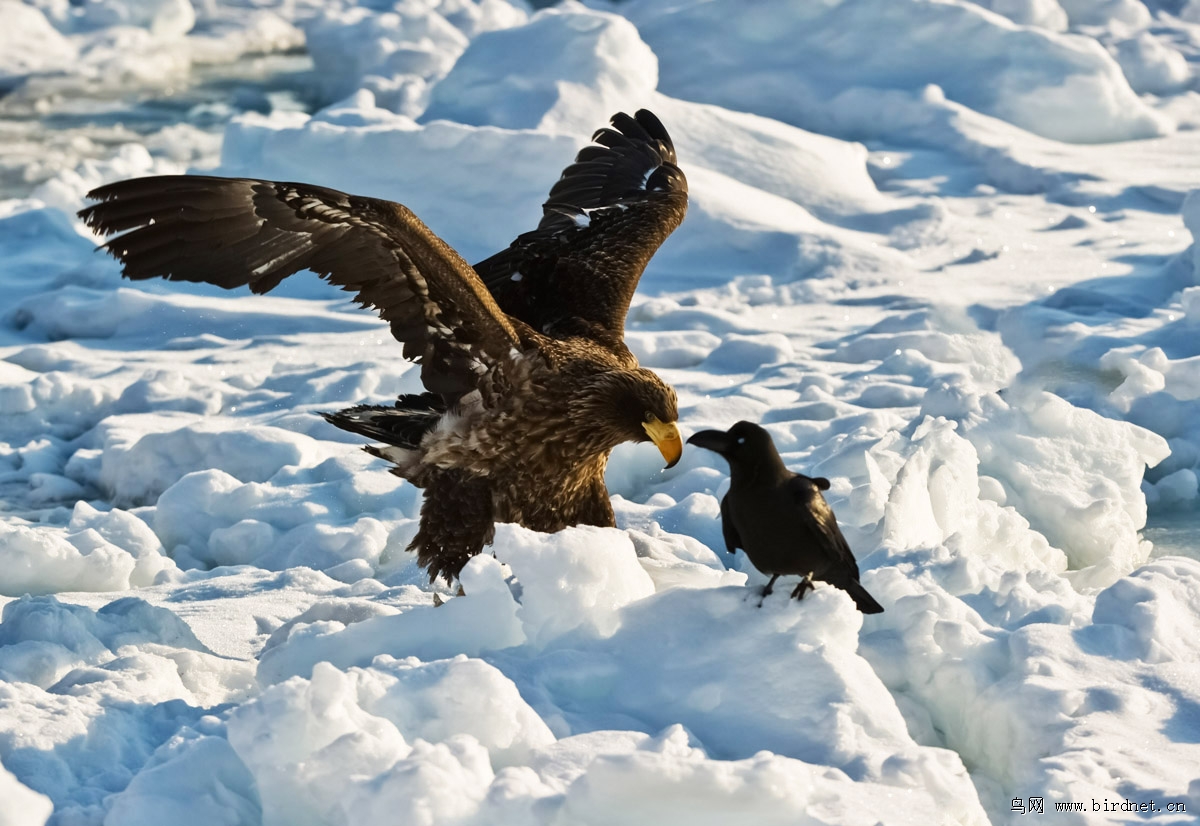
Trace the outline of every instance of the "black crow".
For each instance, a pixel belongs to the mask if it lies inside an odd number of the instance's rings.
[[[725,432],[710,430],[695,433],[687,442],[718,453],[730,463],[731,487],[721,503],[722,529],[728,553],[741,546],[757,570],[772,576],[761,595],[768,596],[780,575],[800,575],[804,578],[790,596],[801,600],[806,590],[814,588],[813,579],[828,582],[848,592],[862,613],[878,613],[884,610],[860,584],[857,564],[831,509],[820,492],[830,487],[828,479],[809,477],[786,469],[768,432],[752,422],[740,421]]]

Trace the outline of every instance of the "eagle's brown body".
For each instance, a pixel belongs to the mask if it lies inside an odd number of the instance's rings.
[[[80,212],[89,225],[105,233],[125,232],[105,245],[132,278],[164,277],[267,292],[293,272],[311,269],[355,294],[359,303],[377,308],[410,358],[421,363],[424,394],[402,397],[392,406],[363,405],[327,415],[330,422],[384,444],[366,449],[394,464],[393,472],[425,489],[420,529],[412,544],[431,576],[455,577],[467,560],[492,540],[495,521],[512,521],[543,532],[578,524],[614,525],[603,475],[610,450],[621,442],[653,440],[671,463],[681,451],[675,394],[658,376],[640,367],[623,342],[624,318],[641,271],[686,212],[686,184],[667,133],[651,113],[614,116],[614,129],[602,129],[552,189],[539,228],[521,236],[507,249],[472,267],[403,206],[309,185],[195,176],[144,178],[104,186],[89,194],[100,202]]]
[[[615,526],[614,514],[603,478],[611,448],[627,439],[619,429],[603,425],[602,404],[624,392],[659,390],[663,407],[657,415],[665,421],[676,418],[674,392],[651,372],[573,338],[559,340],[540,337],[540,345],[502,360],[481,379],[479,390],[460,399],[421,439],[416,448],[393,446],[368,448],[369,452],[394,463],[392,472],[426,489],[421,528],[413,543],[422,565],[434,575],[443,570],[458,570],[465,561],[491,541],[494,522],[513,522],[537,531],[552,532],[573,525]]]

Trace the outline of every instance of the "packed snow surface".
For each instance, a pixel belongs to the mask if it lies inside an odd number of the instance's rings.
[[[1126,0],[699,0],[566,3],[541,11],[507,0],[207,0],[0,0],[0,491],[0,826],[313,826],[388,823],[481,826],[916,824],[1196,822],[1200,796],[1200,252],[1200,105],[1191,68],[1200,60],[1200,3]],[[403,202],[472,261],[534,226],[558,172],[616,110],[653,109],[671,131],[690,186],[690,215],[649,266],[627,321],[630,349],[678,389],[684,433],[750,419],[768,427],[789,466],[833,481],[828,495],[882,614],[864,617],[842,591],[822,586],[797,604],[782,586],[758,607],[763,576],[723,549],[718,506],[729,480],[719,457],[693,448],[668,472],[650,445],[618,447],[607,471],[619,529],[575,528],[551,536],[500,524],[493,549],[463,570],[464,595],[429,584],[407,551],[422,497],[315,413],[418,390],[419,378],[381,322],[314,277],[298,276],[267,297],[164,282],[125,282],[74,215],[89,188],[126,177],[197,170],[309,182]]]

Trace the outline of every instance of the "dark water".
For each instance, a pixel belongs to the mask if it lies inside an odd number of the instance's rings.
[[[1151,515],[1146,527],[1142,532],[1142,536],[1154,543],[1152,558],[1171,555],[1185,556],[1200,561],[1200,508],[1192,510]]]
[[[27,196],[42,182],[89,159],[112,157],[123,143],[147,143],[152,153],[196,167],[214,166],[219,160],[220,137],[231,118],[246,112],[311,111],[315,103],[310,91],[313,87],[313,63],[305,52],[250,55],[228,63],[194,66],[188,76],[177,84],[139,87],[67,76],[35,78],[0,95],[0,199]],[[160,132],[178,124],[187,124],[204,134],[181,141]]]

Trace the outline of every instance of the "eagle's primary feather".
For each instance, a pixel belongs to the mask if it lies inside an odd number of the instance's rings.
[[[88,193],[96,202],[79,213],[89,227],[112,237],[104,246],[131,279],[161,277],[266,293],[295,272],[310,270],[353,294],[360,305],[376,309],[403,346],[403,356],[420,363],[425,393],[400,397],[393,407],[361,405],[326,416],[331,423],[381,443],[369,451],[394,463],[393,472],[426,489],[419,531],[412,545],[430,576],[456,577],[465,561],[491,541],[494,521],[511,521],[545,532],[576,524],[613,525],[613,514],[602,478],[610,450],[621,442],[653,440],[672,463],[681,449],[674,392],[653,373],[640,367],[623,342],[623,319],[646,263],[687,212],[687,188],[669,136],[653,113],[616,114],[553,186],[538,228],[517,238],[509,248],[472,267],[405,206],[307,184],[206,176],[161,176],[117,182]]]

